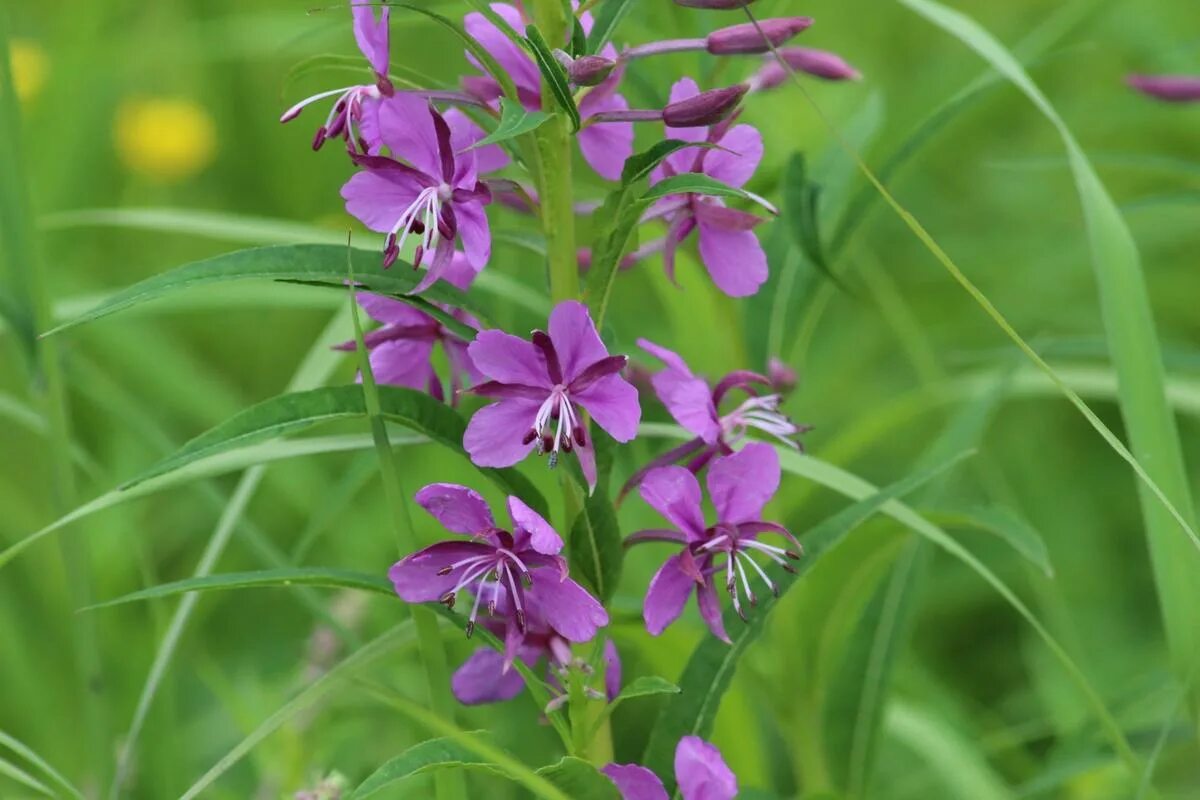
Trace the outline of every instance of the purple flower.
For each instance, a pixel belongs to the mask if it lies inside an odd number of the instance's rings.
[[[466,14],[464,24],[466,29],[493,57],[512,79],[518,91],[519,98],[527,110],[537,110],[543,108],[540,73],[533,58],[479,12]],[[632,155],[634,134],[632,124],[620,122],[583,127],[577,137],[584,159],[598,174],[609,180],[619,180],[625,160]],[[617,90],[624,70],[618,65],[606,79],[587,92],[578,102],[579,113],[584,120],[602,112],[624,111],[629,109],[627,101]],[[494,103],[501,95],[500,87],[491,76],[482,75],[463,80],[466,90],[485,102]],[[519,7],[506,3],[492,3],[491,8],[515,29],[523,30],[528,21]],[[616,50],[610,43],[598,55],[613,61],[617,60]],[[592,18],[588,12],[579,19],[586,33],[591,30]],[[483,68],[469,52],[467,58],[477,68]]]
[[[679,355],[645,339],[638,339],[637,345],[663,362],[666,367],[649,378],[655,393],[677,423],[696,437],[655,459],[632,476],[622,489],[622,496],[637,485],[653,469],[687,458],[686,468],[696,474],[716,456],[732,454],[753,427],[793,449],[801,449],[795,438],[809,429],[798,425],[778,410],[782,399],[776,380],[787,379],[786,367],[774,359],[771,377],[745,370],[732,371],[711,387],[704,379],[695,375]],[[734,389],[745,393],[746,399],[723,415],[719,411],[722,403]],[[759,395],[760,387],[769,393]]]
[[[1126,80],[1128,85],[1143,94],[1154,98],[1170,102],[1195,102],[1200,101],[1200,76],[1182,75],[1135,75],[1128,76]]]
[[[491,238],[484,206],[492,201],[490,191],[478,178],[477,156],[472,147],[474,131],[455,122],[467,119],[462,114],[442,116],[427,100],[399,92],[381,103],[379,113],[381,137],[393,157],[352,153],[353,161],[362,168],[340,190],[348,212],[364,223],[369,229],[387,234],[384,255],[385,267],[396,260],[410,232],[421,236],[413,260],[415,269],[430,251],[433,255],[428,271],[413,292],[421,292],[441,278],[451,266],[456,241],[461,242],[468,264],[478,272],[490,258]]]
[[[426,391],[439,400],[446,400],[446,395],[432,363],[434,347],[439,342],[449,363],[450,379],[449,401],[455,404],[459,390],[479,382],[480,377],[467,355],[467,343],[444,327],[437,319],[399,300],[368,293],[358,293],[356,298],[361,308],[373,319],[384,324],[379,328],[364,335],[364,343],[369,352],[372,374],[378,383]],[[462,255],[455,254],[452,267],[453,275],[447,279],[465,289],[474,274]],[[460,309],[445,308],[451,315],[476,329],[481,327],[477,319]],[[352,351],[357,348],[354,340],[336,346],[338,350]]]
[[[506,667],[515,658],[533,668],[544,658],[547,663],[548,679],[551,685],[561,687],[560,675],[573,663],[569,640],[548,623],[543,612],[543,603],[537,594],[542,582],[537,582],[526,591],[526,631],[518,642],[512,655],[502,654],[490,648],[479,648],[455,671],[451,683],[456,698],[463,704],[472,705],[506,701],[518,695],[525,684],[521,673]],[[612,700],[620,690],[621,664],[614,643],[609,639],[605,644],[605,693],[598,698]],[[508,592],[501,587],[496,607],[498,616],[485,619],[479,624],[507,641],[507,629],[503,620],[508,614]]]
[[[669,226],[663,260],[669,277],[674,280],[675,249],[693,230],[697,230],[701,259],[717,287],[729,296],[740,297],[754,294],[768,276],[766,256],[752,229],[763,220],[755,215],[726,207],[721,199],[695,194],[680,194],[664,198],[648,212],[647,218],[664,218]],[[687,148],[671,154],[656,171],[652,179],[655,183],[673,175],[690,172],[701,173],[735,187],[741,187],[751,178],[761,159],[763,150],[761,135],[751,126],[728,121],[708,128],[667,128],[668,137],[696,143],[709,142],[721,148]],[[671,88],[671,103],[679,103],[700,93],[693,79],[683,78]]]
[[[384,6],[377,20],[373,5],[363,0],[351,0],[354,34],[360,50],[375,73],[376,83],[367,85],[356,85],[322,92],[305,99],[288,109],[279,120],[285,123],[297,117],[308,104],[330,97],[338,96],[324,124],[318,128],[313,141],[313,149],[317,150],[328,140],[342,135],[352,152],[356,146],[365,152],[373,152],[378,149],[377,131],[378,127],[377,117],[380,98],[393,96],[394,89],[388,77],[390,8]]]
[[[674,771],[682,800],[733,800],[738,792],[737,778],[726,764],[719,750],[713,745],[696,736],[685,736],[678,742],[674,763]],[[651,770],[636,764],[608,764],[600,770],[616,785],[624,800],[670,800],[661,781]]]
[[[751,555],[758,554],[792,571],[787,559],[799,559],[800,544],[785,527],[761,519],[763,507],[777,491],[781,475],[778,455],[771,445],[755,443],[732,455],[715,460],[705,477],[718,522],[706,527],[701,506],[701,489],[694,474],[681,466],[662,466],[650,472],[639,486],[642,498],[677,528],[640,531],[628,537],[627,542],[666,541],[682,544],[684,548],[665,562],[652,579],[645,597],[643,615],[649,633],[657,636],[680,615],[694,587],[700,614],[714,635],[727,642],[713,576],[720,571],[736,612],[745,620],[742,592],[753,607],[757,601],[746,570],[755,571],[773,593],[778,594],[778,587]],[[770,532],[784,537],[793,549],[758,542],[759,535]],[[723,553],[724,564],[716,563]]]
[[[468,636],[473,633],[482,603],[491,617],[503,612],[506,649],[501,672],[508,671],[529,630],[529,619],[537,614],[566,641],[583,642],[590,640],[598,628],[608,624],[608,616],[602,605],[569,577],[566,561],[559,554],[564,544],[555,530],[541,516],[516,497],[510,496],[506,502],[513,525],[511,532],[497,526],[484,499],[470,488],[453,484],[430,484],[419,491],[414,499],[449,531],[471,537],[467,541],[447,539],[403,558],[388,571],[398,596],[410,603],[441,602],[453,609],[460,593],[468,590],[475,595],[466,628]],[[500,607],[500,590],[505,589],[511,602]]]
[[[593,487],[596,481],[596,467],[583,410],[617,441],[628,442],[635,437],[641,414],[636,389],[618,374],[627,362],[626,356],[610,356],[598,334],[586,307],[577,301],[563,301],[551,313],[547,333],[536,329],[528,341],[498,330],[482,331],[467,350],[476,368],[490,380],[475,387],[473,393],[499,400],[475,413],[465,431],[464,446],[477,466],[508,467],[522,460],[535,448],[539,454],[550,453],[550,466],[556,465],[560,453],[577,452],[584,474]]]

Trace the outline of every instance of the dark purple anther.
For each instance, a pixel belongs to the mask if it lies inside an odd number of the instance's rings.
[[[715,55],[757,54],[766,53],[786,42],[812,25],[814,21],[809,17],[790,17],[763,20],[757,23],[744,23],[720,29],[709,34],[706,40],[706,48],[709,53]]]
[[[707,91],[690,98],[667,105],[663,111],[663,120],[667,126],[678,128],[710,126],[728,118],[733,112],[749,87],[742,84]]]

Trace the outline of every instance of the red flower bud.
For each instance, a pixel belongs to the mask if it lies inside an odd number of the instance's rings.
[[[603,82],[610,74],[616,65],[615,61],[598,55],[585,55],[573,60],[567,67],[568,74],[571,82],[579,86],[594,86]]]
[[[789,17],[763,20],[756,25],[752,23],[744,23],[720,29],[709,34],[706,40],[707,51],[714,55],[756,54],[770,52],[773,48],[778,47],[813,24],[812,17]]]
[[[662,119],[668,127],[699,127],[711,125],[723,120],[732,114],[749,87],[744,84],[706,91],[685,100],[667,105],[662,112]]]

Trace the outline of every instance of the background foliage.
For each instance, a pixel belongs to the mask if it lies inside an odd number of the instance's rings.
[[[767,155],[751,189],[784,204],[784,218],[760,230],[772,256],[772,283],[750,303],[730,302],[684,257],[676,291],[652,260],[619,277],[609,312],[612,331],[667,342],[708,375],[780,356],[801,375],[786,410],[817,428],[805,440],[813,456],[884,487],[969,448],[977,455],[905,498],[927,524],[940,526],[1015,592],[1085,673],[1164,797],[1200,793],[1200,754],[1179,673],[1171,673],[1133,474],[887,210],[872,205],[836,253],[843,211],[865,183],[800,90],[791,86],[749,101],[744,118],[763,129]],[[24,127],[22,162],[33,198],[43,276],[58,321],[78,315],[104,294],[171,267],[252,244],[344,240],[348,224],[336,193],[349,168],[336,154],[309,152],[310,118],[280,127],[277,113],[307,91],[331,85],[330,73],[288,74],[314,53],[353,53],[347,18],[284,0],[174,0],[152,3],[13,4],[7,9]],[[976,573],[886,514],[854,531],[788,592],[741,659],[712,734],[752,797],[1133,797],[1143,788],[1105,741],[1090,707],[1031,625]],[[365,423],[343,422],[319,430],[354,449],[270,463],[255,492],[235,473],[190,483],[100,512],[65,529],[84,567],[70,579],[55,541],[39,542],[0,574],[0,730],[32,749],[89,795],[107,790],[116,756],[179,598],[172,597],[76,614],[80,597],[106,599],[191,575],[213,537],[230,536],[216,573],[299,563],[382,574],[396,556]],[[315,342],[350,338],[342,293],[305,287],[247,284],[194,292],[61,334],[78,487],[67,505],[52,490],[53,450],[16,332],[0,330],[0,544],[3,548],[144,470],[190,438],[286,388]],[[952,2],[1016,51],[1084,147],[1132,229],[1142,256],[1187,464],[1200,464],[1200,279],[1196,275],[1200,108],[1153,104],[1121,86],[1127,71],[1200,71],[1200,21],[1191,2],[990,3]],[[956,106],[888,185],[1041,355],[1123,436],[1079,201],[1056,130],[1011,86],[999,83]],[[381,594],[296,588],[237,590],[198,595],[130,762],[126,797],[176,797],[307,685],[400,618],[397,602]],[[987,69],[976,54],[896,1],[758,2],[759,17],[802,12],[818,20],[803,43],[841,52],[865,74],[857,84],[805,84],[814,102],[877,171],[933,110]],[[354,684],[339,684],[260,742],[203,796],[282,797],[335,770],[357,782],[428,732]],[[613,603],[626,674],[677,677],[705,631],[693,612],[656,642],[640,627],[640,597],[661,555],[645,547],[628,558]],[[480,299],[495,322],[523,331],[545,318],[541,259],[520,245],[532,230],[508,216]],[[555,737],[527,698],[469,711],[463,720],[533,767],[558,760]],[[419,16],[393,13],[394,59],[450,81],[462,70],[458,44]],[[641,0],[618,31],[617,42],[697,34],[734,19]],[[494,502],[502,496],[463,461],[428,443],[401,449],[400,480],[409,493],[428,480],[472,482]],[[793,474],[770,511],[801,533],[845,506],[844,496]],[[617,761],[639,760],[662,699],[627,702],[613,715]],[[818,220],[835,284],[812,261],[801,226],[805,176],[821,185]],[[370,679],[422,693],[403,646],[365,667]],[[639,107],[661,104],[667,89],[654,70],[631,70],[627,92]],[[676,57],[679,70],[705,70],[709,86],[741,76],[752,64]],[[356,365],[320,346],[309,374],[344,384]],[[647,437],[618,454],[617,475],[626,474],[664,443]],[[620,509],[623,532],[652,524],[653,515],[635,499]],[[473,774],[471,787],[491,798],[519,792],[494,776]],[[39,774],[18,748],[0,738],[0,763]],[[0,797],[34,794],[0,768]],[[534,462],[521,469],[553,498],[554,480]],[[447,627],[455,663],[473,647]],[[467,4],[437,2],[440,13],[461,17]],[[431,542],[440,532],[421,519],[417,535]],[[23,268],[6,249],[6,281]]]

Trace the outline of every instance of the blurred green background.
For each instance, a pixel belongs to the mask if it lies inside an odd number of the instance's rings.
[[[719,297],[690,255],[675,290],[652,259],[619,278],[610,325],[618,350],[642,335],[673,348],[710,377],[782,356],[801,376],[786,410],[816,428],[805,440],[810,453],[882,486],[911,473],[952,425],[981,415],[972,462],[908,501],[976,554],[1025,600],[1091,679],[1140,755],[1157,754],[1156,786],[1164,797],[1200,797],[1200,749],[1168,663],[1132,472],[1039,376],[888,210],[869,211],[834,265],[844,289],[825,279],[792,242],[789,216],[759,230],[772,255],[773,284],[748,303]],[[58,317],[74,316],[105,293],[177,265],[252,244],[343,238],[350,224],[336,192],[352,170],[335,146],[309,151],[317,110],[281,127],[281,110],[344,76],[292,69],[315,54],[355,54],[347,13],[286,0],[29,3],[6,3],[24,132],[21,155],[33,200],[45,277]],[[712,735],[753,797],[1127,798],[1140,790],[1103,741],[1085,703],[1032,629],[979,576],[890,520],[871,521],[792,590],[742,662]],[[1091,3],[953,1],[1010,46],[1033,41],[1031,72],[1079,137],[1126,216],[1142,252],[1188,463],[1200,465],[1200,216],[1200,108],[1157,104],[1125,89],[1127,72],[1200,71],[1200,17],[1194,0]],[[1121,432],[1078,201],[1057,135],[1021,94],[1001,84],[956,111],[889,182],[898,196],[1030,342]],[[79,483],[72,507],[101,494],[242,408],[280,393],[345,299],[340,293],[285,285],[201,292],[76,329],[61,337]],[[400,607],[384,598],[269,589],[203,595],[181,636],[135,749],[121,797],[175,798],[306,684],[399,617]],[[0,574],[0,729],[38,752],[92,797],[103,793],[177,599],[81,613],[56,542],[44,540]],[[839,52],[864,73],[861,83],[805,84],[817,106],[878,167],[943,102],[986,70],[977,56],[900,5],[882,0],[759,1],[758,15],[807,14],[817,19],[802,43]],[[272,463],[239,519],[215,571],[253,570],[290,561],[381,573],[397,558],[372,453],[364,450]],[[127,503],[74,524],[62,535],[86,542],[86,592],[100,600],[192,574],[240,479],[229,474]],[[355,782],[425,733],[352,688],[339,689],[268,737],[203,795],[234,798],[290,796],[336,770]],[[0,331],[0,547],[13,543],[67,511],[50,492],[49,444],[12,331]],[[750,188],[782,203],[787,164],[799,152],[824,188],[822,224],[828,233],[863,182],[801,92],[791,86],[747,100],[744,120],[762,127],[768,154]],[[640,597],[664,553],[647,546],[627,559],[613,630],[627,673],[676,676],[703,631],[693,609],[658,641],[639,626]],[[504,746],[534,766],[558,759],[555,740],[526,697],[464,714],[463,727],[493,729]],[[416,15],[393,12],[393,59],[451,82],[466,70],[458,42]],[[682,55],[634,67],[624,90],[637,107],[662,102],[672,77],[690,71],[711,86],[750,74],[754,62]],[[697,34],[740,19],[641,0],[616,34],[617,43]],[[829,490],[790,475],[769,511],[799,533],[846,503]],[[400,451],[407,491],[434,480],[476,482],[469,466],[428,444]],[[999,512],[1054,568],[1047,577],[1001,537],[955,525],[960,510]],[[639,757],[659,700],[626,704],[614,717],[618,761]],[[877,688],[884,711],[874,768],[865,773],[850,695]],[[489,269],[544,297],[542,266],[527,250],[500,241]],[[540,315],[482,287],[481,301],[504,326],[527,331]],[[420,692],[408,654],[373,667],[371,675]],[[621,452],[617,475],[626,475],[666,445],[646,438]],[[620,511],[624,533],[655,524],[656,518],[635,497]],[[473,778],[473,797],[518,797],[503,780]],[[895,667],[881,683],[871,645],[892,642]],[[493,230],[528,232],[529,222],[497,209]],[[599,199],[605,187],[581,166],[579,199]],[[0,770],[0,798],[35,796]],[[522,466],[553,497],[554,480],[536,460]],[[330,384],[353,379],[353,358],[341,357]],[[450,630],[453,662],[473,648]],[[438,12],[461,18],[467,4],[435,2]],[[392,797],[428,797],[416,781]],[[441,531],[420,519],[418,535],[431,542]],[[648,419],[668,418],[644,396]],[[364,433],[352,425],[319,433]]]

